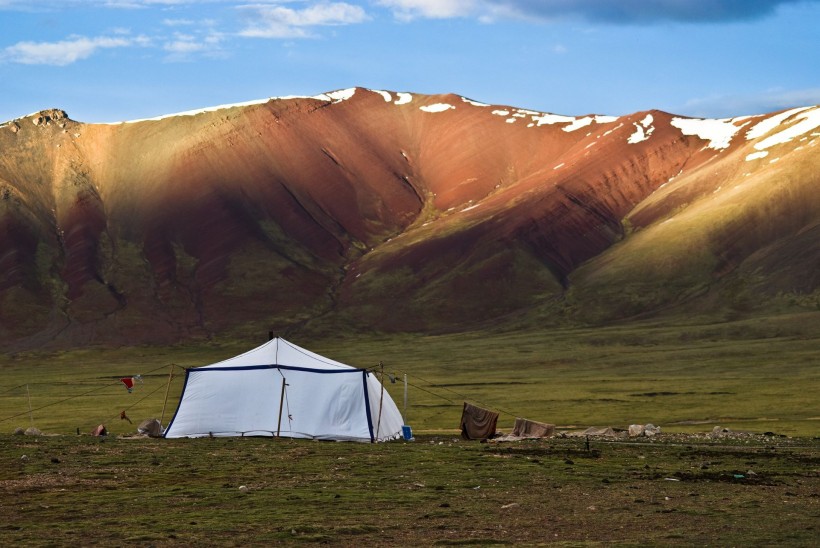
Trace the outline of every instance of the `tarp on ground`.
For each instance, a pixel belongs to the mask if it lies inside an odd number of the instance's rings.
[[[343,441],[374,442],[400,438],[403,421],[400,412],[391,398],[374,374],[330,359],[295,345],[281,338],[276,338],[260,346],[236,357],[206,366],[188,369],[178,408],[164,434],[166,438],[245,436],[275,436]]]
[[[523,438],[540,438],[549,437],[553,435],[555,431],[555,425],[546,423],[539,422],[521,418],[516,418],[513,430],[511,434],[513,436]]]

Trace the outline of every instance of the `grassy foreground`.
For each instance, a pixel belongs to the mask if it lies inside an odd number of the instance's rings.
[[[634,324],[595,329],[499,330],[440,336],[345,336],[305,339],[292,335],[292,342],[360,368],[382,363],[400,382],[385,384],[401,410],[404,373],[409,379],[408,419],[418,440],[377,445],[255,438],[174,440],[131,438],[142,418],[171,418],[182,387],[183,367],[202,365],[238,354],[263,341],[218,341],[170,348],[92,348],[65,352],[14,354],[0,359],[0,544],[53,545],[193,544],[232,545],[319,542],[340,545],[604,543],[647,544],[816,545],[820,538],[820,449],[817,395],[820,391],[818,313],[806,313],[720,323]],[[458,440],[456,432],[464,399],[500,411],[499,430],[509,430],[516,415],[556,424],[563,430],[653,422],[664,429],[659,439],[586,441],[574,437],[491,445]],[[710,432],[715,425],[751,432],[720,440],[692,433]],[[118,379],[139,374],[144,378],[130,394]],[[12,436],[12,429],[33,426],[46,436]],[[112,435],[102,439],[86,435],[98,424],[105,424]]]
[[[564,543],[574,545],[591,543],[657,545],[815,545],[820,537],[820,442],[758,436],[751,439],[712,441],[665,434],[665,440],[619,443],[593,440],[588,450],[582,438],[491,444],[461,441],[451,436],[421,436],[414,442],[396,442],[378,445],[253,438],[175,440],[74,436],[35,437],[3,435],[0,439],[0,543],[46,546],[107,545],[252,545],[320,543],[352,546]]]

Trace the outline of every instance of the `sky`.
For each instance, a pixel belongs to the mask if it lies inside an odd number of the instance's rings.
[[[621,115],[652,109],[693,117],[717,118],[766,113],[820,102],[820,0],[197,0],[0,0],[0,123],[48,108],[63,108],[73,119],[84,122],[115,122],[279,96],[312,95],[352,87],[427,94],[454,93],[482,102],[573,116],[588,114]]]

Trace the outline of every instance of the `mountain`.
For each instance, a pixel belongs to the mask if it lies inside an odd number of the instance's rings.
[[[165,343],[216,334],[291,330],[324,324],[371,330],[456,330],[529,316],[545,322],[603,322],[687,309],[743,314],[775,301],[816,308],[820,299],[819,107],[806,107],[775,113],[718,120],[691,119],[653,110],[620,117],[593,115],[574,117],[479,103],[457,95],[424,95],[353,88],[310,97],[275,98],[116,124],[83,124],[55,108],[0,124],[0,340],[3,348],[51,345]]]

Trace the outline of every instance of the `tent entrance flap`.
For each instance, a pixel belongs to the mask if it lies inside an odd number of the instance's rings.
[[[307,351],[279,338],[234,358],[206,366],[187,370],[185,384],[176,413],[165,433],[165,438],[250,435],[372,442],[400,438],[403,420],[389,393],[380,394],[381,385],[375,377],[364,370],[354,368]],[[374,432],[374,418],[380,414],[379,432]]]

